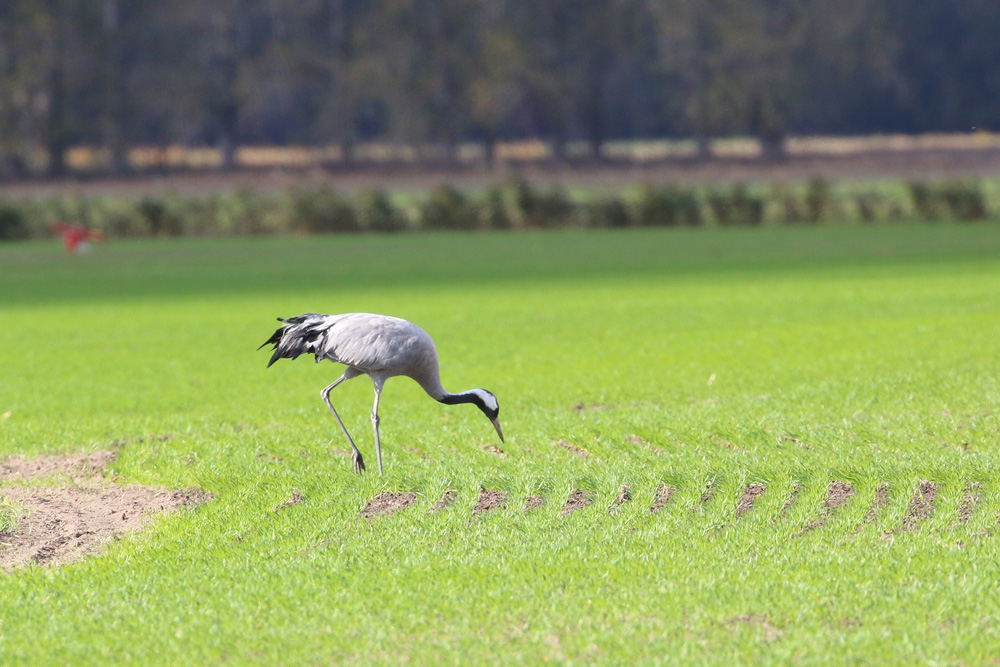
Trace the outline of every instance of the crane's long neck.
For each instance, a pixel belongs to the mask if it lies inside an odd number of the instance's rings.
[[[501,441],[505,441],[498,418],[499,412],[499,405],[495,396],[490,392],[481,388],[472,389],[462,392],[453,394],[444,390],[435,374],[430,382],[420,382],[427,393],[440,402],[447,405],[470,403],[475,405],[484,413],[494,426]]]
[[[451,393],[442,386],[439,378],[436,374],[424,379],[419,383],[431,397],[443,404],[454,405],[470,403],[475,405],[488,414],[497,408],[490,404],[495,402],[495,397],[489,392],[482,389],[472,389],[457,393]]]
[[[441,384],[439,379],[435,378],[433,380],[422,384],[423,388],[431,397],[440,402],[447,405],[454,405],[468,403],[476,403],[479,397],[475,389],[457,393],[452,393],[446,390]]]
[[[438,373],[434,370],[427,372],[410,374],[411,376],[425,391],[430,396],[434,399],[443,403],[445,398],[453,395],[442,386]]]
[[[454,394],[445,391],[443,395],[435,400],[447,405],[453,405],[469,403],[473,403],[478,404],[482,400],[476,390],[471,390]]]
[[[436,372],[431,372],[418,376],[412,376],[431,397],[443,404],[452,405],[470,403],[476,405],[492,420],[496,419],[499,409],[495,396],[489,391],[479,388],[472,389],[457,393],[452,393],[444,389]]]

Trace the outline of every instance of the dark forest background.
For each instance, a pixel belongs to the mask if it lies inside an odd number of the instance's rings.
[[[584,146],[583,157],[600,158],[609,140],[662,137],[694,138],[699,157],[708,157],[713,137],[744,135],[757,138],[764,158],[781,158],[788,135],[954,132],[1000,129],[1000,2],[988,0],[361,0],[4,0],[0,5],[0,178],[64,174],[70,146],[93,146],[104,154],[101,169],[112,173],[129,170],[128,150],[137,146],[213,146],[220,150],[224,166],[234,166],[237,145],[318,145],[339,147],[338,162],[349,165],[364,142],[433,147],[435,160],[454,161],[461,143],[477,142],[489,162],[496,142],[532,138],[544,140],[558,160],[570,145]]]

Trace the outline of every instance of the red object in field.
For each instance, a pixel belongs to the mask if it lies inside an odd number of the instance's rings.
[[[103,241],[103,235],[99,232],[94,232],[80,225],[73,225],[60,221],[55,221],[49,225],[49,230],[53,233],[62,235],[66,251],[72,254],[76,254],[86,249],[86,244],[91,241]]]
[[[75,253],[79,250],[81,243],[87,240],[89,233],[85,228],[78,226],[69,226],[63,234],[65,249],[71,253]]]

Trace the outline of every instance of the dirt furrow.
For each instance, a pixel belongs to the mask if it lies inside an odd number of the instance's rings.
[[[799,536],[816,529],[824,527],[831,516],[836,510],[845,505],[857,494],[850,483],[842,481],[832,481],[829,486],[827,493],[821,506],[821,511],[820,515],[797,532],[795,535]]]
[[[369,519],[373,519],[377,517],[391,514],[406,508],[416,502],[417,497],[415,493],[411,492],[398,492],[381,491],[376,497],[369,501],[359,513]]]

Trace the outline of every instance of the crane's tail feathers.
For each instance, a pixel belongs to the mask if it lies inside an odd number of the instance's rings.
[[[324,316],[312,313],[307,313],[299,316],[277,319],[284,323],[282,327],[276,330],[273,335],[257,349],[261,349],[268,345],[274,345],[274,352],[268,363],[268,368],[280,358],[287,358],[294,359],[304,353],[312,353],[316,355],[325,335]]]
[[[283,327],[276,330],[272,336],[258,347],[257,350],[258,351],[268,345],[276,345],[280,341],[282,332],[284,331],[284,327]]]

